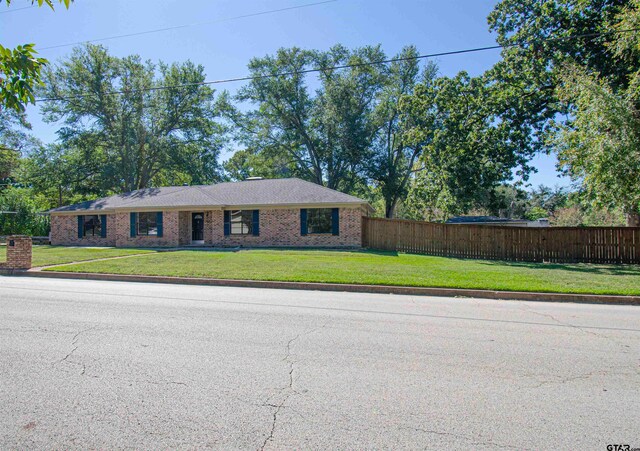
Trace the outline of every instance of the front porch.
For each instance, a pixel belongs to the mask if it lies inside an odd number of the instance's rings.
[[[289,208],[236,209],[207,209],[194,207],[187,209],[164,211],[164,239],[171,241],[166,247],[289,247],[325,247],[329,248],[348,247],[361,247],[362,210],[358,208],[337,208],[331,209],[336,215],[331,220],[335,227],[330,233],[307,233],[301,222],[301,212],[307,209]],[[136,239],[135,245],[151,244],[150,240],[145,240],[145,244]],[[129,240],[129,245],[134,244],[134,240]]]
[[[179,241],[179,245],[185,247],[198,247],[212,244],[211,234],[213,211],[197,210],[190,210],[188,211],[180,211],[178,215]],[[205,238],[205,234],[210,236]]]

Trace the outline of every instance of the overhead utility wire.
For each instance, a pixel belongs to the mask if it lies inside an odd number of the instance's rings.
[[[107,41],[126,37],[130,37],[156,33],[196,26],[219,23],[229,21],[277,13],[335,2],[339,0],[324,0],[324,1],[277,9],[264,11],[209,21],[199,22],[179,25],[124,34],[69,43],[62,44],[39,48],[39,50],[47,50],[71,46],[87,43]]]
[[[4,14],[19,11],[29,9],[36,7],[36,5],[33,5],[29,6],[17,8],[14,8],[3,11],[0,11],[0,14]]]
[[[244,81],[258,80],[268,78],[273,78],[294,75],[302,75],[311,73],[384,64],[398,62],[464,54],[484,51],[517,47],[523,47],[532,43],[523,41],[522,43],[489,46],[443,52],[375,61],[340,65],[323,68],[315,68],[271,74],[239,77],[174,85],[167,85],[131,90],[121,90],[104,93],[104,95],[115,95],[127,93],[127,94],[168,89],[174,89],[195,86],[221,84]],[[546,42],[551,41],[563,41],[582,38],[597,37],[614,34],[640,31],[640,27],[636,28],[612,31],[600,33],[591,33],[561,38],[549,39],[545,39]],[[36,102],[72,100],[91,96],[96,94],[91,93],[67,97],[56,97],[35,99]]]

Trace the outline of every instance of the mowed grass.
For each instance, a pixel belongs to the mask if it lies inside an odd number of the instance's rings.
[[[32,262],[32,266],[44,266],[91,260],[96,259],[130,255],[155,252],[154,250],[138,249],[130,249],[91,247],[70,247],[41,245],[33,246]],[[0,261],[6,261],[6,246],[0,246]]]
[[[640,266],[624,265],[550,264],[520,263],[458,259],[428,256],[364,251],[360,252],[307,250],[257,250],[225,251],[183,250],[122,259],[68,265],[47,269],[55,271],[171,276],[282,281],[294,281],[461,288],[520,291],[640,295]]]

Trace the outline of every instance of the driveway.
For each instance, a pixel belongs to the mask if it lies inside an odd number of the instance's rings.
[[[606,444],[640,444],[640,307],[539,303],[383,295],[0,277],[0,448],[98,448],[375,449],[606,449]]]

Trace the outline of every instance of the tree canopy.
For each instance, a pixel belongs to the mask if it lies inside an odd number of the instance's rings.
[[[217,111],[214,101],[214,90],[202,83],[205,79],[203,68],[190,62],[169,64],[144,61],[137,55],[122,58],[112,57],[103,46],[88,45],[74,50],[70,58],[46,71],[43,95],[54,100],[46,102],[42,108],[45,121],[63,124],[58,133],[59,141],[63,148],[62,154],[45,155],[43,161],[54,161],[59,156],[79,163],[85,176],[81,183],[94,187],[96,192],[102,194],[117,191],[127,191],[159,185],[190,183],[209,183],[220,179],[219,153],[224,143],[224,129],[216,119]]]
[[[581,183],[589,199],[601,205],[622,208],[626,215],[628,225],[640,226],[640,50],[638,33],[629,35],[622,33],[611,38],[606,47],[612,52],[614,65],[627,67],[624,83],[617,83],[602,73],[590,71],[574,62],[566,64],[560,76],[562,83],[557,90],[559,97],[571,104],[573,120],[558,124],[558,130],[551,141],[557,148],[561,164],[572,177]],[[618,15],[617,29],[629,29],[640,24],[640,0],[635,0]]]
[[[169,63],[147,61],[137,55],[114,57],[103,46],[89,45],[75,48],[71,55],[44,69],[45,60],[36,59],[34,44],[0,50],[0,172],[7,205],[27,205],[31,215],[40,204],[52,206],[151,186],[210,183],[225,179],[242,180],[251,176],[298,177],[371,200],[379,215],[438,220],[468,212],[554,218],[556,225],[618,224],[625,213],[628,225],[640,225],[640,0],[500,0],[488,18],[489,28],[504,47],[499,61],[484,73],[472,77],[464,71],[443,77],[434,63],[423,63],[416,48],[408,45],[390,59],[379,45],[354,48],[336,45],[326,50],[283,48],[273,54],[254,58],[248,64],[250,80],[234,94],[224,92],[218,96],[206,81],[203,67],[189,61]],[[533,157],[540,152],[557,153],[562,170],[573,178],[576,192],[527,188]],[[26,103],[33,102],[39,82],[38,95],[49,99],[41,105],[44,120],[58,127],[56,142],[42,144],[30,136],[23,110]],[[36,0],[39,5],[55,6],[57,0]],[[39,200],[22,202],[19,196],[30,196]]]
[[[0,45],[0,109],[9,109],[19,112],[23,112],[27,103],[35,103],[34,91],[41,82],[41,75],[43,67],[49,62],[45,59],[36,57],[37,53],[34,44],[28,43],[10,49]],[[54,10],[54,0],[35,0],[31,2],[41,6],[46,5]],[[71,0],[58,0],[68,9]],[[11,0],[6,0],[7,7],[11,5]]]
[[[639,180],[637,174],[639,159],[638,113],[640,104],[638,72],[640,68],[638,37],[640,33],[639,0],[533,1],[501,0],[489,17],[490,28],[497,33],[499,43],[506,46],[501,59],[487,74],[506,98],[511,99],[515,114],[503,118],[513,127],[528,124],[530,129],[528,146],[532,149],[557,152],[561,167],[580,184],[588,199],[604,207],[621,208],[626,212],[629,225],[640,225]]]
[[[380,191],[384,202],[384,217],[393,217],[399,202],[406,196],[416,164],[424,148],[424,144],[413,141],[407,135],[407,128],[418,123],[425,124],[432,120],[428,114],[413,118],[402,112],[402,101],[408,96],[413,95],[418,84],[431,85],[437,77],[437,66],[433,63],[428,63],[421,73],[419,62],[415,57],[419,54],[414,47],[407,47],[395,58],[399,61],[394,61],[383,69],[384,80],[377,98],[377,103],[371,119],[375,125],[376,132],[371,143],[370,154],[366,166],[366,175]]]
[[[285,160],[295,173],[306,179],[332,188],[348,191],[354,187],[376,128],[368,118],[372,114],[375,98],[382,81],[381,69],[374,65],[355,66],[344,69],[333,69],[339,65],[367,63],[383,60],[384,55],[378,46],[350,50],[342,46],[335,46],[326,52],[302,50],[298,48],[280,49],[276,55],[253,59],[249,65],[250,74],[254,78],[240,90],[233,100],[252,104],[255,108],[243,113],[228,103],[227,115],[237,129],[236,138],[254,153],[265,159]],[[305,71],[311,68],[321,68],[317,82],[319,86],[313,93]]]
[[[465,211],[488,195],[501,183],[512,178],[515,173],[526,179],[531,169],[527,164],[534,152],[527,144],[527,130],[521,130],[504,120],[500,114],[503,110],[501,99],[483,77],[471,77],[463,72],[452,78],[441,77],[432,84],[424,84],[417,87],[413,95],[405,98],[402,106],[404,114],[412,124],[406,130],[407,141],[422,150],[411,199],[417,208],[425,201],[436,206],[444,216]]]

